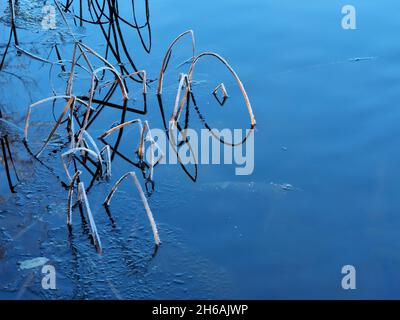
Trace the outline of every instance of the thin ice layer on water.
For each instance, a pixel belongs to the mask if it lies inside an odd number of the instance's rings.
[[[43,23],[48,15],[55,12],[55,16],[56,26],[59,30],[58,31],[64,30],[65,27],[60,23],[56,23],[60,20],[56,7],[52,1],[48,1],[48,4],[44,1],[20,0],[14,2],[15,14],[16,18],[15,22],[17,29],[28,30],[35,33],[42,32],[46,32],[49,30],[43,27]],[[0,6],[0,24],[4,25],[8,27],[11,25],[9,2],[8,0],[3,0]]]
[[[0,138],[2,138],[6,136],[14,141],[22,141],[23,137],[23,130],[19,127],[13,123],[3,118],[0,118]]]
[[[1,224],[6,228],[1,233],[0,243],[5,249],[6,259],[0,260],[0,269],[5,276],[0,276],[1,297],[11,297],[53,299],[82,299],[86,298],[105,299],[198,298],[220,298],[228,295],[230,283],[225,271],[186,247],[180,231],[160,224],[160,231],[163,235],[164,245],[153,258],[153,243],[151,233],[147,225],[146,217],[139,210],[139,204],[128,211],[123,205],[115,205],[111,208],[114,221],[112,225],[102,205],[92,207],[99,221],[99,232],[103,237],[104,255],[98,255],[89,241],[88,226],[82,223],[78,208],[73,213],[75,217],[74,233],[69,233],[65,225],[64,193],[56,184],[56,178],[41,170],[35,174],[45,175],[38,185],[21,189],[15,200],[2,207]],[[31,269],[19,270],[17,263],[35,256],[49,258],[57,273],[57,290],[43,290],[40,283],[41,275],[39,269]],[[132,202],[131,194],[121,192],[119,196],[121,203]],[[93,196],[95,204],[100,197],[97,191]],[[53,193],[45,192],[51,188]]]

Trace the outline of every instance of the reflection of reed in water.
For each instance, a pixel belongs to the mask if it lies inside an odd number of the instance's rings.
[[[149,0],[144,0],[144,11],[145,21],[142,25],[138,22],[136,1],[124,2],[124,9],[120,10],[118,0],[101,1],[97,0],[86,1],[80,0],[66,0],[60,3],[56,0],[55,2],[62,10],[65,13],[72,14],[75,25],[83,26],[85,24],[95,25],[98,26],[106,44],[104,57],[107,59],[114,57],[122,75],[127,75],[140,70],[135,63],[129,48],[128,43],[125,39],[126,27],[130,29],[136,30],[143,49],[149,54],[152,46],[152,34],[151,30]],[[133,19],[127,18],[121,14],[130,12]],[[136,81],[142,81],[142,75],[138,72]],[[128,64],[133,70],[127,69]],[[130,5],[130,9],[126,7]]]
[[[12,123],[4,119],[0,110],[0,138],[1,144],[2,162],[4,166],[7,178],[8,185],[11,192],[15,194],[15,188],[14,190],[15,185],[12,180],[10,169],[10,165],[12,167],[16,180],[19,181],[19,179],[12,154],[10,146],[10,140],[13,141],[17,140],[22,141],[23,133],[21,129]]]
[[[0,61],[0,72],[3,68],[8,51],[13,40],[15,45],[18,45],[18,40],[16,28],[15,17],[15,12],[14,1],[16,0],[8,0],[9,9],[10,15],[10,28],[9,37],[5,50],[2,55],[2,57]]]

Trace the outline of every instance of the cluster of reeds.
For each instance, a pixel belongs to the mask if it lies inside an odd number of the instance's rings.
[[[113,57],[116,61],[122,75],[127,75],[133,72],[137,72],[138,78],[135,78],[135,81],[141,81],[142,79],[139,69],[136,65],[129,49],[128,43],[125,39],[123,28],[125,26],[137,31],[143,49],[149,54],[152,46],[152,36],[150,20],[149,0],[143,0],[145,3],[145,21],[142,25],[138,23],[136,8],[134,0],[129,1],[131,13],[134,21],[129,21],[120,14],[120,12],[118,0],[89,0],[85,1],[81,0],[66,0],[65,3],[57,4],[63,12],[72,14],[75,25],[81,26],[85,23],[98,26],[103,37],[106,45],[104,56],[106,60]],[[130,65],[132,71],[129,71],[127,65]],[[146,110],[137,113],[145,114]]]
[[[117,0],[91,1],[87,2],[90,19],[84,17],[83,1],[79,1],[79,9],[77,15],[73,10],[73,1],[66,1],[63,5],[54,0],[59,12],[70,31],[65,12],[73,13],[73,20],[81,23],[97,24],[103,32],[107,45],[105,56],[100,54],[80,40],[76,40],[71,30],[74,43],[70,59],[63,59],[55,45],[58,61],[51,61],[38,56],[18,47],[23,54],[50,65],[50,69],[59,68],[68,74],[65,91],[60,94],[53,90],[54,94],[29,106],[24,129],[24,143],[37,160],[41,157],[58,129],[65,127],[69,148],[61,154],[62,163],[68,182],[67,226],[72,227],[73,208],[77,206],[89,222],[92,238],[98,252],[103,252],[94,217],[91,210],[87,194],[98,179],[108,180],[112,173],[112,165],[117,155],[141,172],[148,193],[154,191],[154,169],[164,156],[151,134],[149,123],[140,119],[126,121],[127,113],[133,113],[143,115],[147,114],[147,87],[149,82],[145,71],[137,69],[126,47],[120,24],[124,23],[136,29],[146,52],[151,50],[151,33],[148,9],[148,1],[146,1],[146,24],[139,26],[134,12],[134,23],[127,22],[119,14]],[[193,106],[202,123],[217,140],[233,147],[244,143],[255,127],[255,120],[250,102],[241,80],[225,59],[213,52],[206,52],[196,55],[194,33],[190,30],[179,35],[169,46],[164,56],[158,78],[157,98],[165,131],[169,141],[184,171],[195,182],[197,178],[197,164],[193,175],[180,160],[180,148],[186,144],[192,150],[186,131],[189,127],[189,121],[187,116],[180,120],[182,113],[188,114],[190,106]],[[192,88],[193,77],[196,64],[205,56],[214,58],[225,66],[233,76],[244,98],[250,121],[250,132],[240,143],[234,144],[224,141],[207,123],[197,104]],[[180,75],[173,110],[167,123],[166,112],[163,105],[163,80],[168,68],[168,63],[174,46],[185,36],[191,37],[192,55],[187,73]],[[60,101],[65,104],[43,144],[38,151],[32,152],[28,137],[31,115],[36,108],[43,108],[50,102],[53,106]],[[135,171],[132,170],[122,175],[105,198],[104,205],[107,209],[114,194],[122,182],[130,178],[139,194],[151,226],[156,247],[161,245],[156,224],[145,194]],[[95,139],[90,133],[90,129],[100,114],[110,108],[119,111],[118,123]],[[135,158],[126,156],[118,150],[125,130],[128,126],[137,126],[140,138],[137,143]],[[130,94],[128,83],[139,83],[143,101],[143,108],[139,109],[129,107]],[[86,73],[90,79],[87,94],[75,94],[74,85],[78,73]],[[223,97],[220,103],[224,104],[228,96],[225,86],[222,82],[212,91],[217,99],[217,91],[222,91]],[[133,70],[128,72],[118,48],[121,47]],[[86,188],[81,178],[83,171],[92,177]],[[150,42],[146,45],[141,32],[144,27],[148,30]],[[5,147],[9,148],[7,141],[2,137],[3,156],[5,157]],[[113,144],[106,141],[111,134],[118,136]],[[97,93],[104,88],[108,88],[103,98],[99,98]],[[145,161],[146,148],[150,148],[150,161]],[[111,52],[117,63],[113,64],[107,59]],[[120,91],[119,103],[111,102]],[[181,135],[180,142],[173,132],[177,129]],[[15,29],[10,33],[15,36],[15,45],[18,46]],[[105,74],[111,75],[113,79],[105,81]],[[96,142],[101,142],[104,146],[99,148]],[[77,201],[73,202],[75,193]],[[157,150],[158,158],[154,157]],[[134,0],[132,6],[134,11]]]
[[[146,185],[154,186],[153,177],[154,177],[153,168],[160,161],[162,154],[156,159],[152,158],[148,164],[144,158],[146,142],[150,143],[151,154],[155,153],[157,146],[151,135],[150,127],[147,121],[143,122],[139,119],[125,121],[127,112],[136,112],[128,109],[127,104],[129,96],[126,84],[134,75],[141,73],[143,80],[142,93],[146,102],[147,87],[145,71],[139,71],[124,77],[111,63],[85,44],[76,41],[73,49],[68,81],[67,81],[64,95],[54,95],[36,102],[29,106],[24,129],[24,140],[28,148],[30,147],[28,137],[31,115],[34,109],[46,106],[47,102],[65,101],[65,105],[55,124],[41,147],[34,155],[37,159],[41,156],[61,124],[66,124],[66,129],[69,142],[69,149],[61,154],[62,163],[66,174],[69,180],[69,197],[67,209],[67,224],[72,227],[72,213],[74,188],[78,188],[78,201],[83,208],[90,226],[92,237],[98,251],[102,252],[101,244],[86,192],[93,186],[94,180],[111,178],[113,157],[119,154],[118,149],[124,128],[131,125],[138,125],[140,136],[136,153],[137,157],[136,161],[128,159],[134,166],[140,169],[146,181]],[[104,112],[104,107],[115,108],[121,111],[120,123],[108,130],[97,139],[90,136],[89,129],[101,111]],[[106,71],[114,75],[114,80],[107,84],[118,86],[121,92],[122,104],[117,105],[93,99],[102,83],[101,74]],[[111,190],[110,194],[105,198],[104,205],[108,206],[113,195],[123,180],[127,177],[132,177],[141,198],[153,231],[155,244],[159,246],[160,242],[156,225],[145,195],[135,173],[131,171],[123,175]],[[91,77],[88,95],[84,96],[76,95],[73,91],[75,78],[77,73],[76,69],[83,69],[90,73]],[[91,180],[87,189],[80,179],[81,171],[77,169],[80,167],[92,176]],[[118,137],[114,145],[108,144],[105,138],[114,133],[118,133]],[[92,58],[99,60],[105,65],[97,68],[93,67]],[[100,140],[104,143],[104,147],[100,149],[95,140]],[[59,65],[67,65],[68,61],[60,60]],[[81,108],[86,111],[82,114],[78,113]],[[85,62],[85,66],[78,62],[81,60]]]
[[[211,135],[222,143],[234,147],[238,146],[244,143],[253,132],[256,125],[256,121],[253,113],[251,104],[246,91],[240,79],[234,70],[224,58],[213,52],[204,52],[196,55],[194,32],[191,30],[184,32],[174,39],[168,48],[163,60],[158,80],[157,94],[159,107],[160,108],[164,126],[170,143],[177,156],[179,162],[184,171],[193,181],[197,181],[197,162],[194,158],[195,169],[194,173],[190,173],[179,157],[179,149],[186,144],[192,155],[194,154],[186,133],[189,126],[188,121],[189,108],[192,105],[202,124],[211,134]],[[243,96],[247,110],[249,115],[250,129],[242,141],[235,143],[227,142],[208,124],[197,103],[192,88],[193,78],[196,64],[205,57],[211,57],[227,68],[235,80]],[[181,73],[179,81],[173,111],[169,119],[169,124],[167,124],[162,96],[163,88],[163,81],[174,46],[185,36],[191,38],[192,50],[192,55],[187,73]],[[222,106],[228,98],[228,94],[224,83],[220,83],[212,92]],[[174,137],[174,130],[178,130],[182,141],[178,141],[178,137]],[[222,91],[223,97],[221,101],[217,95],[218,90]],[[181,113],[185,113],[184,122],[180,122]]]

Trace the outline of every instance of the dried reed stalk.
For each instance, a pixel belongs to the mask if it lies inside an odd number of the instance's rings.
[[[188,85],[182,100],[188,99],[188,95],[191,90],[191,85],[193,77],[195,67],[199,60],[207,56],[213,57],[220,61],[229,71],[232,74],[236,81],[244,98],[250,119],[251,125],[250,129],[245,138],[241,142],[233,144],[234,143],[227,143],[217,134],[213,130],[209,129],[210,133],[217,139],[222,143],[227,144],[234,147],[243,144],[253,132],[256,125],[256,121],[253,112],[251,104],[246,91],[243,84],[238,76],[234,70],[224,58],[217,54],[212,52],[204,52],[197,56],[194,60],[189,69],[188,78]]]
[[[149,162],[150,172],[148,178],[148,180],[153,181],[154,171],[154,166],[156,166],[163,158],[165,156],[161,149],[158,145],[153,138],[149,124],[147,120],[144,123],[144,128],[147,129],[146,141],[150,142],[150,149],[151,147],[150,153],[150,157]],[[155,149],[158,149],[159,156],[157,160],[155,161],[154,162],[154,157]]]
[[[145,121],[143,126],[141,119],[136,119],[118,125],[110,129],[98,138],[104,142],[104,139],[111,134],[124,128],[130,125],[138,124],[140,137],[140,142],[137,150],[137,154],[140,162],[144,162],[145,146],[145,141],[150,142],[151,153],[150,154],[149,173],[148,179],[153,181],[154,170],[154,166],[161,161],[164,155],[161,149],[155,141],[154,141],[148,121]],[[155,148],[157,148],[159,152],[159,157],[155,162],[154,159]]]
[[[217,100],[220,104],[222,106],[223,106],[226,100],[229,96],[225,86],[224,83],[220,83],[213,91],[213,94]],[[220,102],[218,96],[217,97],[218,90],[221,90],[223,95],[223,99],[222,102]]]
[[[67,224],[68,226],[72,226],[72,199],[74,188],[75,185],[79,177],[79,176],[82,172],[78,170],[78,172],[77,170],[72,178],[69,188],[68,196],[67,215]]]
[[[87,148],[81,147],[76,147],[78,148],[71,149],[67,151],[61,155],[61,159],[63,164],[64,169],[70,181],[72,181],[72,178],[70,173],[68,167],[67,163],[65,159],[66,156],[73,155],[78,152],[86,152],[92,156],[97,159],[99,167],[101,164],[101,157],[95,152],[94,151]]]
[[[102,157],[104,159],[102,155],[105,154],[106,156],[106,177],[109,178],[110,178],[112,174],[112,170],[111,153],[110,147],[111,146],[107,145],[103,147],[103,148],[100,152],[100,154]]]
[[[192,64],[195,59],[195,41],[194,32],[191,30],[187,30],[189,31],[184,32],[174,39],[168,48],[163,60],[159,76],[157,92],[158,95],[161,95],[162,93],[163,80],[164,76],[172,50],[175,45],[180,39],[186,35],[188,35],[191,37],[192,45]]]
[[[85,207],[85,211],[87,215],[88,218],[91,231],[92,238],[97,251],[101,254],[102,252],[102,247],[100,239],[91,209],[90,208],[88,199],[86,193],[85,187],[83,182],[79,182],[78,189],[79,201],[84,203]]]
[[[27,142],[28,140],[28,132],[29,122],[31,114],[33,108],[43,104],[47,102],[52,101],[59,99],[64,99],[68,101],[72,98],[81,104],[82,104],[88,107],[88,104],[76,97],[72,96],[62,95],[57,95],[59,96],[54,96],[43,99],[30,105],[28,109],[27,115],[25,120],[24,133],[24,141]]]
[[[147,201],[146,197],[140,184],[134,171],[130,172],[128,172],[123,175],[116,183],[106,198],[105,197],[104,204],[105,206],[109,206],[111,199],[124,179],[130,176],[133,180],[136,187],[138,191],[144,206],[149,221],[152,229],[155,244],[158,246],[162,243],[161,242],[159,238],[157,227],[154,218]]]
[[[36,155],[37,159],[39,157],[50,141],[61,122],[68,110],[73,110],[75,106],[76,99],[75,97],[71,97],[68,101],[60,116],[55,125],[51,131],[49,135],[41,149],[40,149]]]
[[[188,86],[188,78],[186,74],[181,74],[177,92],[174,105],[173,111],[170,119],[168,131],[169,133],[169,142],[173,150],[176,154],[178,160],[180,164],[186,173],[193,181],[197,181],[197,160],[193,149],[187,137],[186,133],[186,129],[182,130],[179,129],[178,124],[179,118],[182,110],[185,103],[184,97],[180,100],[181,93],[184,85],[186,84],[186,89]],[[191,175],[184,165],[180,156],[177,143],[175,141],[179,137],[175,137],[174,132],[175,128],[181,133],[182,139],[188,146],[190,153],[193,158],[195,166],[195,172],[194,176]]]
[[[99,135],[98,139],[104,139],[108,136],[114,132],[119,130],[127,126],[137,123],[139,127],[139,134],[143,133],[142,132],[142,123],[140,119],[134,119],[118,125],[110,129],[100,136]]]

